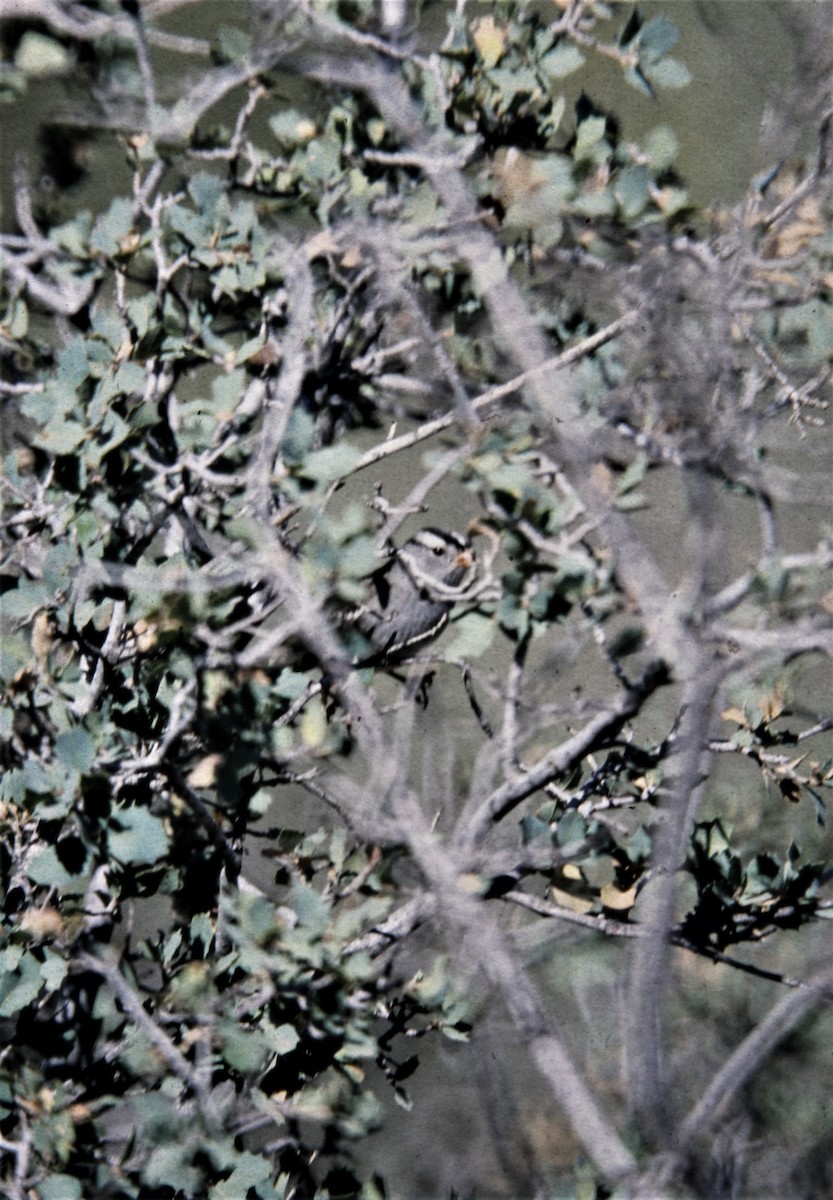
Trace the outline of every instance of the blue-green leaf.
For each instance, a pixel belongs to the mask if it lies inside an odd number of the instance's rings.
[[[163,821],[142,807],[118,807],[111,820],[111,826],[108,832],[108,843],[111,855],[122,863],[135,865],[155,863],[166,857],[170,845]]]
[[[89,771],[94,762],[96,749],[94,740],[88,732],[82,727],[77,727],[58,735],[55,741],[55,755],[58,760],[81,774]]]
[[[583,65],[585,58],[573,44],[568,42],[562,42],[540,60],[538,65],[543,74],[552,79],[559,79],[567,76],[577,70]]]

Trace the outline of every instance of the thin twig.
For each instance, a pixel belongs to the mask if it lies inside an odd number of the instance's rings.
[[[503,384],[493,386],[470,401],[471,408],[477,413],[491,405],[521,390],[529,380],[548,372],[557,372],[571,365],[618,336],[638,320],[638,313],[629,313],[613,322],[598,332],[583,339],[560,354],[518,375]],[[457,418],[456,413],[448,413],[423,424],[417,429],[398,437],[390,438],[364,454],[353,467],[353,471],[362,470],[391,455],[411,447],[449,428]]]

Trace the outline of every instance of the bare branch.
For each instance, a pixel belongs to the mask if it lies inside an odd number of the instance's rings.
[[[508,780],[483,801],[461,816],[455,840],[462,847],[469,847],[477,844],[494,824],[501,820],[523,800],[552,780],[570,771],[583,757],[607,743],[619,733],[625,722],[639,712],[645,701],[658,689],[669,682],[667,666],[655,661],[618,701],[595,716],[576,734],[547,754],[524,774]]]

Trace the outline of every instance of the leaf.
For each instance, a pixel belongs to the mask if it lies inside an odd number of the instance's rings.
[[[565,814],[559,821],[557,827],[557,836],[558,844],[563,847],[573,843],[583,841],[587,835],[587,825],[585,819],[578,812],[574,811]]]
[[[58,990],[68,973],[68,964],[61,956],[53,951],[48,950],[41,968],[41,976],[47,988],[52,991]],[[58,932],[63,932],[63,924],[60,920],[60,915],[56,914],[62,928]]]
[[[96,220],[90,239],[90,247],[109,256],[120,254],[130,247],[129,235],[133,229],[133,201],[124,197],[116,197],[105,212]]]
[[[87,773],[94,764],[96,748],[94,740],[85,729],[78,727],[58,735],[55,741],[55,755],[58,760],[81,774]]]
[[[70,873],[60,860],[54,846],[48,846],[33,856],[26,867],[26,874],[37,885],[56,889],[65,896],[70,895],[79,895],[85,892],[88,882],[88,875],[84,873]]]
[[[584,64],[585,59],[581,52],[570,42],[561,42],[540,60],[538,66],[545,76],[551,79],[561,79],[571,74]]]
[[[281,671],[273,687],[274,695],[290,700],[296,700],[304,691],[311,681],[306,674],[295,671],[291,668],[285,666]]]
[[[140,806],[118,806],[113,813],[108,834],[109,851],[115,859],[125,864],[138,865],[155,863],[167,857],[169,846],[169,840],[163,821]]]
[[[475,659],[481,657],[493,642],[497,627],[495,620],[492,617],[473,612],[465,615],[453,625],[455,635],[445,651],[445,657],[452,659],[456,658]]]
[[[640,453],[628,466],[622,474],[616,478],[616,493],[620,496],[626,494],[643,481],[647,473],[649,464],[646,456]]]
[[[325,743],[327,738],[328,724],[326,709],[319,697],[314,697],[305,707],[300,717],[298,725],[303,743],[308,749],[320,749]]]
[[[679,89],[687,86],[691,81],[691,75],[687,67],[677,59],[671,58],[664,58],[660,62],[644,68],[644,74],[652,83],[660,87],[672,89]]]
[[[217,31],[217,45],[225,61],[232,62],[246,57],[252,51],[252,38],[249,33],[236,27],[222,24]]]
[[[88,432],[84,425],[70,421],[64,421],[43,429],[32,438],[34,444],[52,454],[59,456],[71,454],[88,438]]]
[[[656,99],[654,90],[639,67],[629,67],[625,73],[625,78],[629,84],[652,99]]]
[[[229,1066],[244,1075],[251,1075],[262,1068],[268,1055],[268,1047],[262,1030],[246,1028],[231,1021],[221,1023],[220,1032],[222,1043],[222,1057]]]
[[[608,119],[604,116],[589,116],[579,124],[576,133],[576,140],[573,152],[574,158],[578,160],[587,155],[605,136]]]
[[[289,148],[308,143],[316,135],[316,125],[309,117],[293,108],[285,109],[269,118],[268,122],[269,126],[277,140]]]
[[[219,212],[225,213],[228,206],[225,188],[221,179],[214,175],[207,172],[200,172],[193,176],[188,185],[188,192],[202,215],[214,220]]]
[[[39,994],[43,985],[38,962],[32,954],[24,953],[13,970],[7,970],[4,964],[0,973],[0,1017],[9,1017],[31,1004]]]
[[[644,147],[648,157],[649,166],[654,173],[660,174],[668,169],[676,159],[679,148],[679,143],[675,133],[669,126],[661,125],[650,131],[644,141]]]
[[[309,143],[301,163],[302,173],[305,180],[314,184],[325,184],[339,176],[341,171],[341,144],[334,136],[320,136]]]
[[[267,1024],[266,1032],[267,1032],[271,1049],[281,1056],[291,1053],[300,1042],[300,1037],[293,1025],[283,1024],[277,1027]]]
[[[643,27],[640,33],[639,42],[640,56],[644,55],[649,62],[655,62],[676,45],[679,39],[679,33],[673,21],[662,14],[649,20]]]
[[[361,452],[358,448],[347,443],[326,447],[309,454],[298,470],[298,474],[317,483],[328,483],[347,476],[353,471],[361,456]]]
[[[550,824],[533,815],[525,815],[521,820],[522,841],[525,846],[537,838],[550,835]]]
[[[15,54],[15,66],[29,76],[42,77],[66,72],[72,66],[72,56],[64,46],[54,39],[34,31],[27,31],[21,39]]]
[[[319,935],[323,934],[329,923],[330,911],[326,903],[315,889],[306,884],[295,882],[292,888],[292,907],[298,918],[299,925]]]
[[[614,180],[613,191],[625,218],[631,220],[644,210],[648,202],[648,188],[650,180],[647,169],[643,165],[625,167]]]
[[[38,1200],[81,1200],[82,1194],[82,1186],[79,1180],[69,1175],[59,1173],[50,1175],[37,1185]]]
[[[616,911],[626,911],[632,908],[635,902],[637,889],[635,885],[623,892],[613,884],[608,884],[601,888],[600,899],[603,906],[608,909]]]
[[[270,1178],[273,1168],[269,1157],[263,1157],[244,1150],[235,1155],[236,1164],[230,1176],[225,1180],[211,1188],[209,1195],[210,1200],[239,1200],[247,1195],[250,1188],[256,1187]]]
[[[492,16],[487,16],[475,21],[473,29],[473,40],[483,63],[487,70],[491,70],[498,62],[505,52],[507,43],[507,34],[505,28],[498,26]]]

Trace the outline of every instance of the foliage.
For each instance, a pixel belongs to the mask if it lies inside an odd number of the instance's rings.
[[[450,13],[445,42],[424,52],[373,33],[368,5],[238,5],[239,23],[205,39],[172,31],[150,5],[43,3],[5,29],[10,58],[0,81],[9,99],[49,77],[63,79],[89,137],[121,137],[133,184],[92,211],[40,211],[22,165],[15,170],[16,231],[2,235],[6,272],[0,330],[8,437],[4,460],[0,829],[5,902],[0,981],[0,1135],[10,1196],[384,1197],[385,1183],[356,1153],[381,1119],[380,1088],[388,1084],[403,1107],[418,1060],[403,1041],[438,1031],[460,1041],[483,1015],[474,981],[489,983],[581,1144],[592,1174],[575,1159],[575,1194],[623,1195],[650,1187],[717,1195],[696,1150],[743,1083],[715,1072],[711,1110],[679,1081],[674,1129],[666,1127],[661,1015],[672,972],[669,945],[795,989],[801,1000],[755,1044],[752,1074],[830,985],[830,973],[794,980],[758,951],[826,915],[829,866],[747,818],[759,808],[822,823],[833,770],[823,738],[832,721],[805,689],[831,652],[828,529],[787,555],[775,520],[825,487],[825,472],[793,467],[791,438],[812,462],[832,348],[827,116],[817,163],[753,186],[744,212],[696,213],[674,168],[678,138],[662,123],[639,144],[585,94],[570,107],[562,83],[602,56],[648,97],[688,82],[672,21],[588,0]],[[344,618],[404,522],[444,524],[440,484],[477,539],[480,574],[437,650],[403,671],[350,667],[368,647]],[[544,921],[565,922],[628,948],[627,1097],[593,1095],[523,962],[522,936]],[[665,573],[639,517],[657,505],[657,485],[687,509],[683,573]],[[722,558],[753,503],[761,515],[760,547],[740,574]],[[530,1145],[502,1171],[542,1196],[556,1178]],[[722,806],[722,761],[746,768],[741,798]],[[159,65],[169,52],[199,65],[181,77]],[[387,459],[408,462],[410,491],[384,472]],[[293,807],[293,825],[275,815],[276,797]],[[753,1171],[739,1150],[728,1174]],[[445,701],[457,724],[430,719]]]

